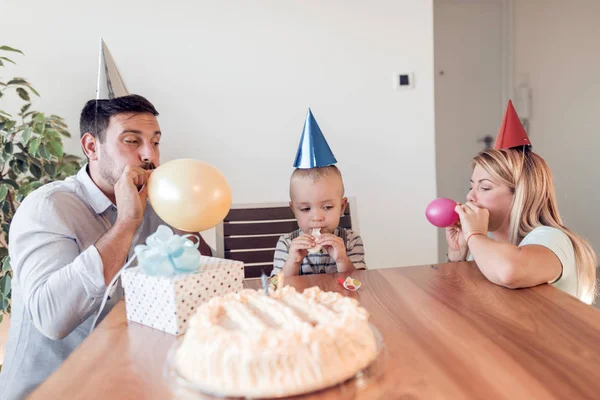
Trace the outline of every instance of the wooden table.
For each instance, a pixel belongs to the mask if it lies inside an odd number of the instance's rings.
[[[301,290],[314,285],[354,297],[371,313],[371,321],[382,333],[389,356],[384,372],[377,380],[361,388],[354,385],[302,398],[405,399],[461,399],[465,398],[508,399],[593,399],[600,399],[600,311],[577,300],[548,285],[522,290],[508,290],[489,283],[472,263],[455,263],[442,265],[359,271],[353,274],[364,283],[357,293],[346,292],[337,282],[338,275],[320,275],[290,278],[285,281]],[[167,386],[162,372],[168,349],[176,340],[174,336],[125,320],[125,303],[120,303],[90,336],[45,383],[32,394],[32,399],[131,399],[210,398],[205,396],[194,397],[184,391]],[[245,281],[247,287],[259,287],[258,281]]]

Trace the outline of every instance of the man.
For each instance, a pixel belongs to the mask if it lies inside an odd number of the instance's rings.
[[[147,203],[147,181],[153,169],[159,165],[161,131],[157,120],[158,112],[149,101],[139,95],[129,95],[108,100],[90,100],[83,109],[80,117],[81,144],[89,163],[78,174],[64,181],[47,184],[29,195],[23,202],[14,216],[9,233],[9,252],[13,269],[11,324],[3,369],[0,375],[0,399],[23,398],[49,376],[88,335],[108,284],[133,253],[133,249],[164,223]],[[200,249],[202,254],[209,255],[211,250],[201,238]],[[122,294],[119,290],[111,299],[108,306],[112,307]]]

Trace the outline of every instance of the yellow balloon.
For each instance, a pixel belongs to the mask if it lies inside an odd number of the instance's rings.
[[[207,163],[192,159],[176,159],[161,165],[151,173],[148,183],[148,197],[153,208],[160,218],[172,227],[189,232],[199,232],[214,227],[224,219],[231,207],[231,189],[226,179],[218,169]]]

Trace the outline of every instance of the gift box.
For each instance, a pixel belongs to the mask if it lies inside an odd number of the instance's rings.
[[[243,290],[244,266],[242,262],[217,258],[201,256],[192,242],[160,227],[158,231],[146,240],[146,244],[135,248],[139,266],[123,270],[121,278],[125,293],[127,319],[176,335],[184,334],[188,322],[201,304],[215,297]]]

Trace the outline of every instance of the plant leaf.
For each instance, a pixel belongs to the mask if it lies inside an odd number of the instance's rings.
[[[22,132],[21,137],[21,143],[26,146],[32,136],[33,130],[31,127],[28,127]]]
[[[19,187],[16,181],[10,179],[6,179],[0,179],[0,183],[4,183],[10,185],[15,189],[19,189],[17,188]]]
[[[19,96],[24,100],[29,102],[30,101],[30,97],[28,92],[24,89],[19,87],[16,90]]]
[[[50,153],[55,156],[59,158],[62,158],[64,153],[62,145],[59,140],[53,140],[48,143],[50,147],[49,148]]]
[[[4,146],[4,152],[12,155],[13,151],[13,143],[11,142],[6,142]]]
[[[58,132],[64,136],[68,138],[71,138],[71,134],[66,129],[62,128],[57,128]]]
[[[5,184],[1,184],[3,185],[0,185],[0,202],[4,201],[8,193],[8,188]]]
[[[45,144],[41,144],[39,147],[38,152],[40,156],[41,157],[46,160],[50,159],[51,157]]]
[[[8,306],[8,298],[7,300],[4,296],[0,296],[0,310],[4,312],[7,308]],[[7,274],[6,276],[8,276]]]
[[[0,50],[8,51],[17,52],[23,55],[25,54],[21,51],[17,49],[7,46],[0,46]]]
[[[43,186],[43,183],[38,181],[35,181],[30,183],[30,186],[31,184],[30,191],[31,191],[35,190]]]
[[[36,96],[40,97],[39,93],[29,84],[27,84],[27,86]]]
[[[6,274],[0,280],[0,290],[6,297],[11,290],[11,279],[10,275]]]
[[[2,213],[6,216],[10,216],[9,215],[11,211],[10,204],[9,202],[3,202],[2,205],[1,209]],[[8,230],[5,230],[5,231],[8,236]],[[9,218],[4,218],[7,219]]]
[[[21,78],[13,78],[13,79],[7,82],[6,85],[27,85],[28,83],[25,79]]]
[[[14,158],[15,158],[22,161],[27,162],[28,160],[28,159],[27,155],[21,152],[22,153],[14,153]]]
[[[35,122],[40,123],[44,123],[45,121],[45,117],[43,113],[38,113],[40,112],[36,113],[35,117],[33,117]]]
[[[42,168],[42,162],[28,153],[25,154],[27,154],[27,158],[29,162],[34,164],[39,167]]]
[[[20,171],[21,173],[25,173],[27,172],[29,168],[29,164],[28,162],[21,159],[17,159],[16,162],[16,169]]]
[[[3,272],[7,272],[11,267],[10,262],[10,258],[9,256],[5,256],[2,261],[2,270]]]
[[[16,65],[16,63],[12,60],[6,57],[0,57],[0,59],[7,61]]]
[[[41,137],[37,136],[36,135],[29,143],[29,153],[34,156],[36,155],[40,146],[41,141]]]
[[[29,193],[31,185],[31,183],[29,183],[21,186],[20,187],[18,191],[18,192],[24,196],[25,196]]]
[[[21,114],[23,114],[28,111],[31,106],[31,103],[27,103],[29,104],[25,104],[21,109]]]
[[[47,128],[46,130],[45,128],[45,133],[50,137],[58,141],[60,141],[60,135],[56,129],[51,128]]]
[[[32,164],[29,166],[29,170],[31,173],[36,179],[40,179],[42,175],[42,171],[39,167],[34,164]]]
[[[51,115],[50,120],[51,118],[52,123],[66,129],[68,128],[67,124],[64,122],[63,118],[60,117],[55,115]]]
[[[7,243],[9,239],[10,223],[3,223],[2,226],[2,230],[5,234],[5,240]],[[12,218],[12,212],[11,214],[7,213],[6,215],[8,216],[8,220],[11,220]],[[6,256],[8,256],[8,249],[6,249]],[[9,202],[5,202],[5,204],[7,203]]]
[[[70,154],[65,154],[63,160],[66,162],[75,162],[80,163],[78,162],[82,159],[80,157]]]
[[[5,120],[4,126],[4,130],[9,131],[16,125],[16,121],[10,120],[6,121]]]
[[[44,166],[44,170],[50,177],[54,177],[56,170],[55,165],[52,163],[46,163]]]
[[[43,135],[45,131],[45,123],[34,122],[34,128],[35,132],[40,133],[38,134]]]

